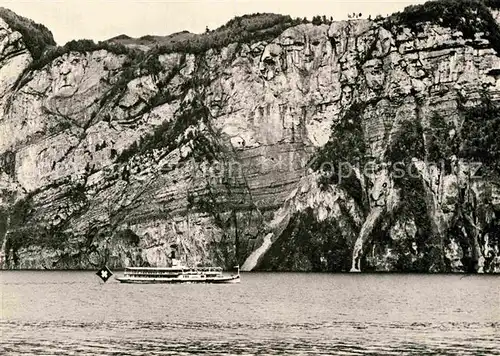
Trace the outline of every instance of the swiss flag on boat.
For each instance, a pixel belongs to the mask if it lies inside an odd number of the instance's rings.
[[[112,276],[112,272],[105,266],[101,268],[96,274],[97,275],[105,282]]]

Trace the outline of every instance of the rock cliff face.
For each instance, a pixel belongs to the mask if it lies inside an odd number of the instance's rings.
[[[498,155],[487,160],[465,144],[487,139],[473,128],[489,126],[490,133],[500,134],[496,105],[500,91],[500,57],[486,33],[477,32],[471,37],[454,28],[430,22],[420,22],[418,29],[385,19],[295,25],[268,41],[237,43],[199,53],[168,53],[155,56],[156,71],[138,68],[127,53],[117,54],[105,49],[66,51],[37,70],[20,34],[0,19],[0,242],[1,268],[93,268],[105,263],[112,268],[134,265],[166,265],[172,244],[178,244],[185,262],[232,266],[240,263],[244,269],[327,271],[436,271],[500,272],[500,187]]]

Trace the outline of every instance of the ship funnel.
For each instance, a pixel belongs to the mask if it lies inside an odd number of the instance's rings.
[[[170,255],[172,266],[176,266],[180,263],[179,262],[176,257],[177,248],[177,244],[173,244],[169,247],[171,247],[171,253]]]
[[[175,259],[176,258],[177,246],[178,248],[177,244],[172,244],[170,245],[171,251],[171,256],[170,254],[171,259]]]

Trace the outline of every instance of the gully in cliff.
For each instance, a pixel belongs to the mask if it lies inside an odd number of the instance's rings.
[[[240,279],[239,266],[237,266],[237,275],[224,275],[221,267],[188,267],[180,265],[178,260],[175,257],[175,251],[173,251],[171,257],[171,267],[130,267],[126,268],[123,277],[115,278],[122,283],[185,283],[221,283],[225,284],[240,283]]]

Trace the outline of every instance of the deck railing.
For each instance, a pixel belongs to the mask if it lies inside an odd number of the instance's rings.
[[[127,272],[139,273],[144,274],[170,273],[174,273],[197,272],[204,273],[211,272],[215,272],[219,273],[224,270],[220,267],[188,267],[166,268],[157,268],[147,267],[143,268],[139,267],[128,267],[124,270]]]

